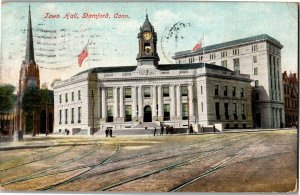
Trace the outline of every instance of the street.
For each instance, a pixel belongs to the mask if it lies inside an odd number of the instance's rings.
[[[0,187],[6,191],[102,191],[125,192],[217,192],[287,192],[295,190],[297,175],[297,129],[291,129],[283,130],[231,133],[188,135],[141,136],[120,136],[109,138],[102,136],[86,137],[72,136],[42,136],[28,139],[23,142],[23,146],[29,145],[33,148],[0,150]],[[43,147],[33,147],[43,144]]]

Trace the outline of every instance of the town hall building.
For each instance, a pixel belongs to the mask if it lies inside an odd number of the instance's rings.
[[[136,66],[97,67],[79,73],[66,80],[56,82],[54,86],[54,94],[55,116],[54,132],[59,133],[68,130],[72,133],[91,134],[96,130],[103,130],[109,127],[118,130],[135,127],[141,124],[171,125],[176,128],[182,128],[192,124],[196,131],[200,131],[201,127],[216,125],[219,131],[223,128],[253,128],[251,100],[252,96],[251,80],[249,75],[228,69],[224,67],[206,63],[164,64],[159,64],[160,59],[157,50],[157,35],[147,16],[138,34],[138,43],[139,47]]]

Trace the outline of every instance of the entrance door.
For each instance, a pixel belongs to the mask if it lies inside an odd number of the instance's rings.
[[[40,115],[40,133],[46,133],[46,111],[44,110],[43,109]]]
[[[152,122],[152,114],[151,107],[149,106],[145,106],[144,109],[144,122]]]
[[[261,126],[261,114],[260,113],[256,113],[255,121],[257,129],[258,128],[262,127]]]

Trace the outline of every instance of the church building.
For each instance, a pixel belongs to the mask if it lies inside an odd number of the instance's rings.
[[[196,131],[204,127],[216,124],[219,130],[223,128],[252,128],[251,80],[249,75],[230,70],[224,67],[203,63],[169,64],[159,64],[160,59],[157,50],[157,35],[146,14],[146,18],[138,33],[138,40],[139,50],[136,58],[137,62],[136,66],[97,67],[81,72],[65,80],[55,82],[54,89],[55,123],[53,132],[58,133],[68,130],[73,134],[80,133],[89,135],[98,130],[103,130],[109,127],[118,130],[129,128],[134,128],[140,124],[159,124],[170,125],[176,128],[182,128],[192,124]]]

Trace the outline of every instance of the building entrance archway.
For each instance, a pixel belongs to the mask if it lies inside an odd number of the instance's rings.
[[[144,122],[152,122],[152,111],[150,106],[145,106],[144,109]]]

